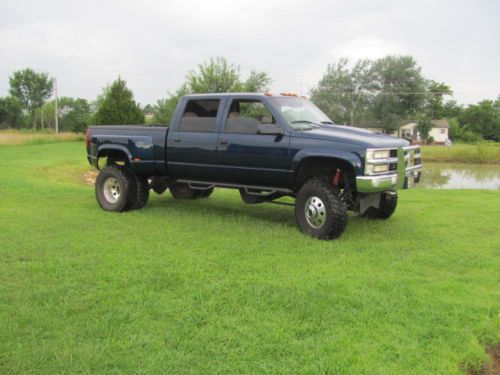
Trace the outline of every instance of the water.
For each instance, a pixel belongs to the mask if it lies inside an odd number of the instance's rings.
[[[439,163],[429,163],[424,163],[424,171],[420,182],[416,185],[418,188],[437,189],[477,189],[500,190],[500,165],[478,164]]]

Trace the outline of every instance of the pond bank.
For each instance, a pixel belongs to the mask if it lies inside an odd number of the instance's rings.
[[[423,162],[445,162],[466,163],[489,164],[500,164],[500,146],[498,143],[485,142],[477,144],[456,144],[449,146],[421,146]]]

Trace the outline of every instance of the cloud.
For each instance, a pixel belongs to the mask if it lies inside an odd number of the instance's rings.
[[[355,2],[317,0],[306,2],[299,0],[248,1],[232,0],[207,1],[195,0],[144,0],[140,2],[129,0],[91,0],[82,2],[25,0],[1,2],[0,11],[0,96],[7,92],[9,75],[15,70],[28,67],[47,71],[58,78],[61,95],[78,96],[94,99],[105,85],[120,75],[127,80],[140,103],[153,103],[169,91],[174,91],[183,81],[186,73],[211,57],[224,56],[241,67],[243,75],[254,69],[268,72],[273,79],[273,90],[306,93],[321,77],[328,63],[342,56],[354,59],[380,57],[388,53],[414,55],[429,78],[447,82],[455,89],[455,97],[467,103],[495,95],[494,90],[500,91],[500,51],[494,47],[499,40],[498,2],[483,0],[475,2],[444,0],[439,2],[424,0],[418,2],[406,0],[359,1]]]

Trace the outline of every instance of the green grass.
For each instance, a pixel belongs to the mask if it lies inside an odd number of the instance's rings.
[[[464,374],[464,368],[478,369],[487,358],[483,346],[500,342],[499,311],[500,192],[494,191],[402,191],[396,215],[381,223],[351,216],[346,233],[339,241],[318,241],[301,234],[295,227],[292,208],[272,205],[244,206],[236,191],[218,190],[208,200],[174,201],[169,194],[154,195],[144,210],[120,214],[104,212],[98,208],[92,188],[81,183],[80,173],[87,169],[83,143],[58,143],[49,145],[0,147],[0,373],[60,374],[64,373],[223,374],[277,373],[282,374]]]
[[[451,146],[422,146],[422,157],[424,162],[428,161],[435,162],[451,162],[474,163],[481,163],[496,164],[500,163],[500,144],[491,142],[482,142],[477,144],[455,144]]]

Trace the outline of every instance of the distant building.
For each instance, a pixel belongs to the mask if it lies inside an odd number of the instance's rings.
[[[429,137],[432,137],[433,141],[438,144],[443,144],[449,140],[449,130],[450,126],[447,119],[442,119],[438,120],[432,120],[431,122],[433,126],[429,133]],[[413,122],[410,122],[405,124],[400,127],[398,133],[398,137],[407,139],[413,142],[417,143],[422,141],[421,136],[417,129],[417,123]]]
[[[417,122],[407,122],[400,126],[397,130],[391,132],[387,132],[380,125],[367,123],[357,126],[377,133],[384,133],[396,137],[403,138],[409,140],[413,143],[418,143],[422,142],[421,136],[417,129]],[[450,126],[447,119],[441,119],[439,120],[432,120],[431,122],[433,126],[429,134],[436,144],[444,144],[449,138],[449,130]]]

